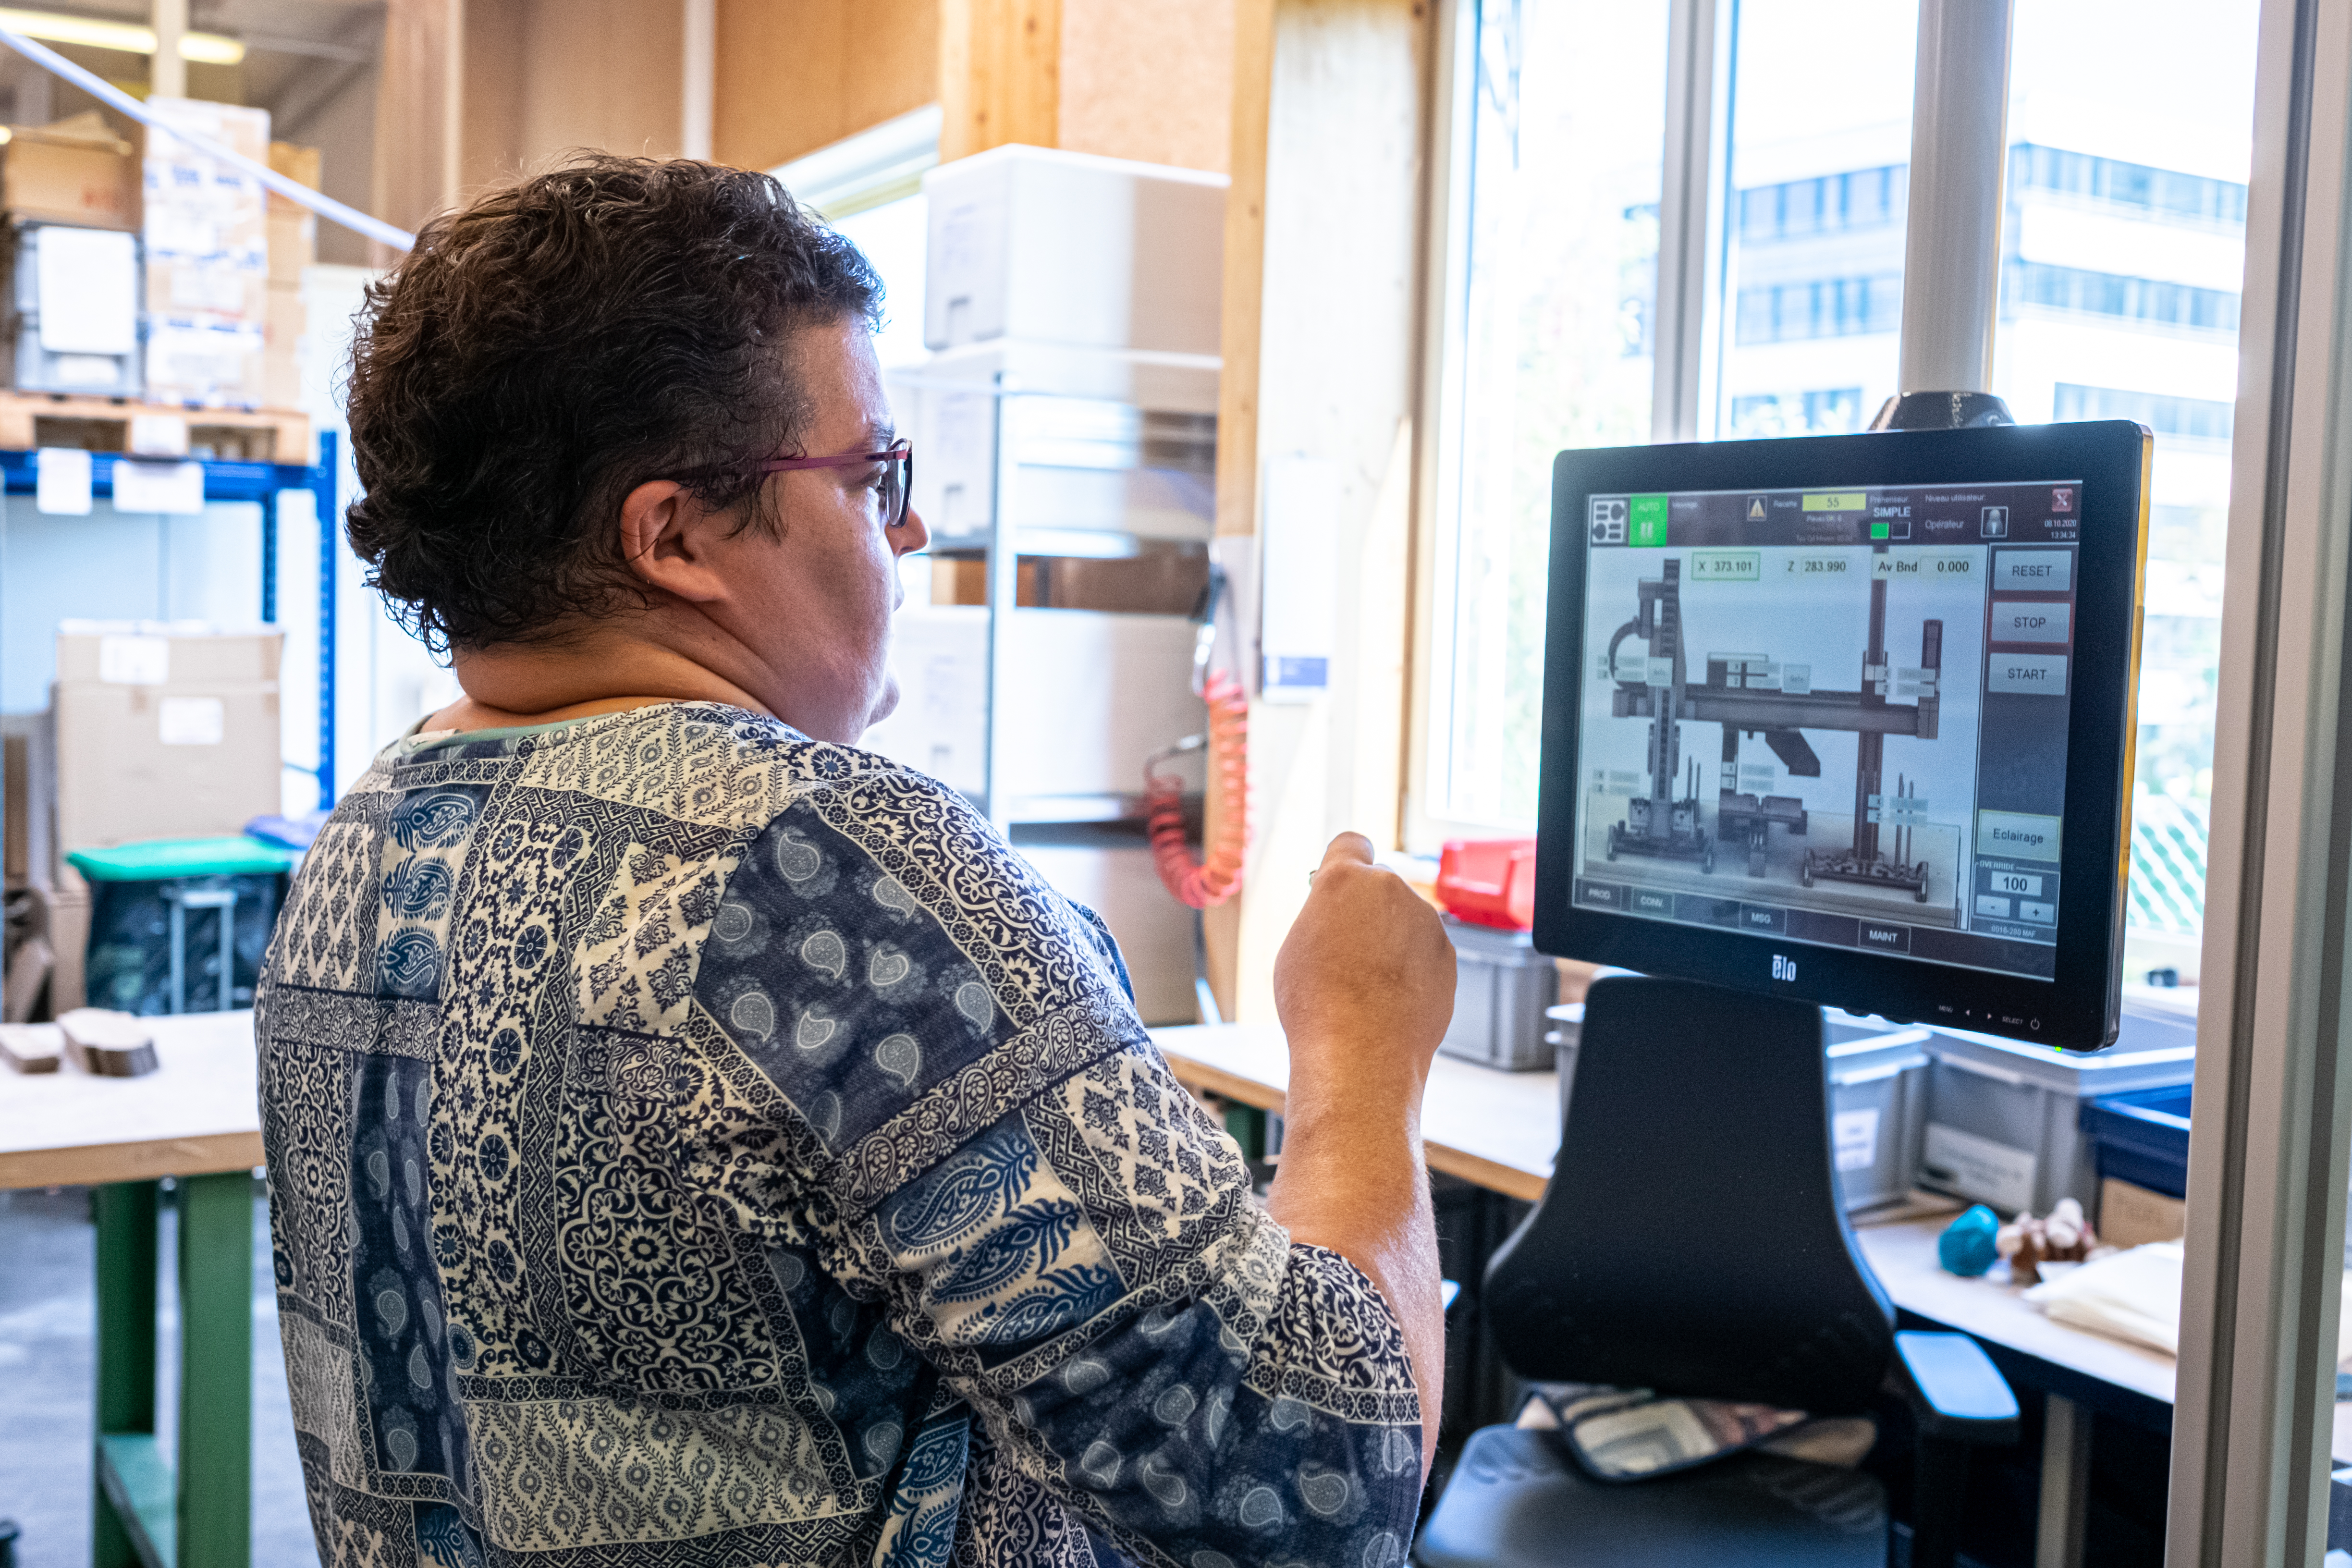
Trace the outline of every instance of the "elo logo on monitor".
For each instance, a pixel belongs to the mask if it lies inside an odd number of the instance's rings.
[[[1774,980],[1793,983],[1797,978],[1797,962],[1781,954],[1773,954],[1771,962],[1771,975]]]
[[[1628,504],[1624,497],[1594,497],[1591,502],[1591,535],[1593,544],[1623,544],[1626,541]]]

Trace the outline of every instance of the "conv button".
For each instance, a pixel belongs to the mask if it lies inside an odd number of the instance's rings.
[[[2016,655],[1995,653],[1990,656],[1986,690],[1997,693],[2063,696],[2066,693],[2067,657],[2063,655]]]

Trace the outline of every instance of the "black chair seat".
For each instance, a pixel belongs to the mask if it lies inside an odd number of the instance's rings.
[[[1712,1568],[1884,1568],[1887,1556],[1887,1508],[1883,1486],[1868,1474],[1754,1451],[1656,1480],[1614,1485],[1591,1480],[1569,1459],[1553,1434],[1494,1426],[1473,1434],[1438,1505],[1421,1533],[1413,1556],[1423,1568],[1575,1568],[1580,1565],[1706,1564]]]

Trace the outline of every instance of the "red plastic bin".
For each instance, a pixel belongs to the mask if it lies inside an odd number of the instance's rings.
[[[1461,921],[1502,930],[1524,931],[1532,927],[1534,907],[1536,838],[1519,838],[1447,841],[1443,847],[1436,888],[1438,900],[1446,911]]]

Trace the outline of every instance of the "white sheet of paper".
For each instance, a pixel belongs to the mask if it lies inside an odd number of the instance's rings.
[[[137,346],[138,270],[134,237],[131,234],[50,225],[41,228],[36,252],[40,345],[48,353],[116,355],[133,353]]]
[[[85,449],[43,447],[37,451],[37,510],[44,514],[87,515],[93,511],[90,453]]]
[[[204,471],[202,463],[189,462],[172,464],[124,460],[118,460],[113,470],[114,504],[117,511],[173,514],[198,514],[204,510]]]

